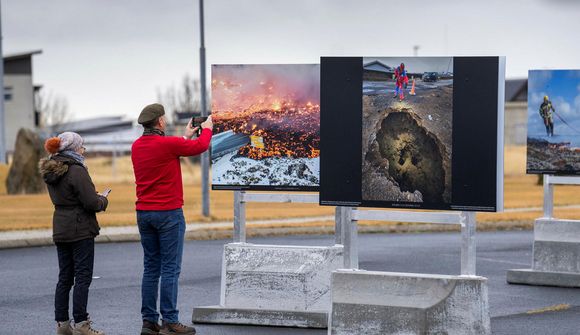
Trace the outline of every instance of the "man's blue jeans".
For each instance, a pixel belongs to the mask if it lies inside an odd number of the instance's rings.
[[[170,323],[178,323],[179,313],[177,309],[178,281],[181,269],[185,228],[185,220],[181,209],[162,211],[137,211],[137,219],[144,255],[144,269],[142,281],[142,319],[157,323],[159,318],[157,310],[157,300],[159,285],[159,278],[161,278],[161,286],[159,291],[160,301],[160,310],[163,320]]]

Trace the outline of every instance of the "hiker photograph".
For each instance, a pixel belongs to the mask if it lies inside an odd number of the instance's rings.
[[[529,75],[528,87],[527,166],[527,173],[536,174],[577,174],[580,170],[580,70],[530,70]]]

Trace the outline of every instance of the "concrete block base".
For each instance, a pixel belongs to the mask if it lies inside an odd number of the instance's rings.
[[[276,310],[280,309],[302,311],[314,310],[318,311],[325,310],[330,311],[330,284],[332,271],[342,267],[343,263],[343,246],[321,247],[264,245],[244,244],[232,243],[224,246],[224,259],[222,279],[222,299],[220,305],[230,308],[259,309],[267,309]]]
[[[193,313],[193,322],[279,326],[317,328],[327,328],[328,314],[331,308],[330,284],[332,272],[343,266],[343,245],[324,247],[264,245],[241,243],[225,244],[223,257],[221,297],[219,306],[195,307]]]
[[[580,287],[580,221],[576,220],[566,220],[546,218],[535,219],[534,228],[534,235],[532,269],[516,269],[507,271],[507,282],[511,284],[518,284],[548,286],[567,287]]]
[[[491,334],[487,287],[487,278],[472,276],[452,276],[360,271],[339,270],[333,273],[332,284],[332,310],[328,333],[332,335],[348,335],[363,334],[367,335],[410,334],[487,335]]]
[[[580,288],[580,273],[553,272],[543,271],[538,271],[530,269],[516,269],[507,271],[507,282],[511,284],[536,285],[541,286],[554,286],[559,287]]]
[[[192,319],[193,323],[228,324],[256,325],[261,326],[295,327],[300,328],[327,328],[328,324],[328,312],[324,311],[307,311],[264,310],[256,309],[232,308],[227,308],[219,306],[194,307]]]

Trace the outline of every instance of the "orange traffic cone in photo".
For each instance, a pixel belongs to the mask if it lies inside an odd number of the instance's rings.
[[[415,79],[413,79],[412,86],[412,88],[409,94],[414,96],[415,94],[416,96],[415,89]]]

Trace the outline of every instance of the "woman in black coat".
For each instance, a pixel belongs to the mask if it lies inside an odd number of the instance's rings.
[[[105,211],[109,202],[106,197],[97,193],[84,163],[84,152],[83,141],[80,135],[72,132],[66,132],[45,141],[45,148],[50,156],[40,161],[39,166],[41,174],[47,186],[51,200],[55,208],[53,219],[53,239],[57,248],[59,267],[59,278],[55,294],[55,319],[57,323],[57,335],[104,335],[104,332],[93,329],[86,310],[90,285],[92,280],[94,259],[94,239],[99,233],[100,228],[96,218],[96,212]],[[69,294],[73,284],[73,314],[75,325],[73,329],[69,316]]]

